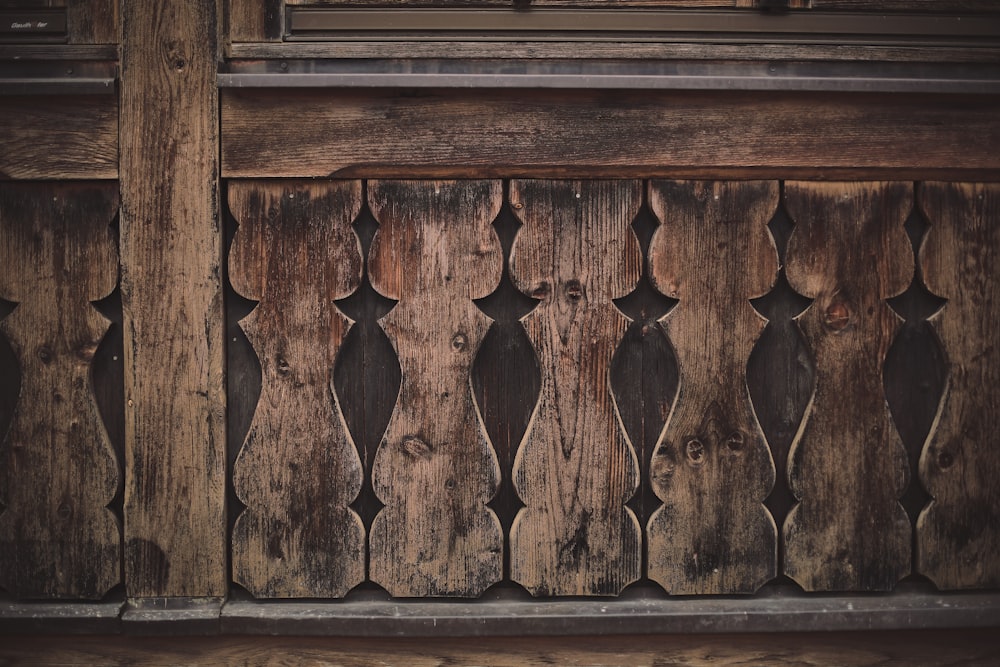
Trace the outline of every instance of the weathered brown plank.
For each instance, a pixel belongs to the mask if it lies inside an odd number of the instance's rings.
[[[119,2],[115,0],[66,0],[67,14],[68,35],[70,44],[116,44],[119,40],[118,9]]]
[[[767,225],[779,202],[777,181],[720,182],[684,181],[653,181],[650,185],[650,206],[662,222],[650,245],[651,278],[658,290],[680,302],[661,322],[677,354],[680,377],[679,389],[669,418],[653,456],[650,473],[654,490],[665,504],[652,515],[648,526],[649,576],[674,594],[751,593],[776,575],[777,530],[773,519],[763,504],[774,483],[775,467],[749,398],[745,373],[751,350],[767,323],[748,302],[766,293],[774,284],[779,262]]]
[[[691,171],[792,169],[821,175],[832,169],[903,171],[909,174],[945,168],[959,174],[964,170],[1000,170],[1000,130],[996,121],[1000,106],[994,97],[828,94],[641,91],[429,91],[403,94],[390,91],[303,91],[274,93],[227,90],[222,101],[223,169],[226,176],[410,175],[420,173],[466,177],[537,174],[593,176],[602,174],[656,176]]]
[[[491,321],[471,301],[493,292],[501,278],[503,263],[500,243],[491,225],[501,206],[502,190],[500,181],[373,181],[368,184],[368,203],[380,225],[369,254],[371,284],[383,295],[400,301],[381,321],[399,357],[402,379],[397,404],[374,462],[373,488],[386,507],[375,517],[370,536],[370,578],[396,596],[475,596],[501,579],[503,539],[499,519],[486,505],[498,488],[500,469],[473,397],[470,376],[473,361]]]
[[[786,207],[796,226],[787,249],[787,278],[793,289],[815,301],[797,320],[815,359],[816,389],[789,457],[789,484],[798,502],[784,523],[785,572],[807,590],[889,590],[910,571],[911,529],[907,514],[898,500],[906,488],[908,469],[905,451],[889,414],[883,390],[882,367],[900,320],[884,301],[906,290],[913,273],[913,254],[903,226],[912,204],[910,183],[819,183],[787,182],[785,187]]]
[[[641,529],[633,512],[624,505],[637,490],[639,470],[636,454],[624,431],[610,387],[609,366],[629,322],[611,301],[632,292],[639,279],[642,262],[639,244],[630,227],[642,202],[642,184],[638,181],[515,181],[511,181],[511,203],[524,225],[516,237],[511,256],[511,274],[517,289],[541,301],[522,321],[535,349],[542,376],[541,393],[513,467],[514,485],[525,506],[516,516],[510,533],[511,577],[535,595],[615,595],[640,576]]]
[[[253,421],[234,468],[234,487],[246,507],[233,528],[233,579],[259,597],[341,597],[365,577],[365,532],[359,516],[348,507],[360,491],[363,473],[358,453],[346,429],[336,394],[331,389],[334,363],[351,323],[332,303],[350,294],[360,285],[362,260],[359,244],[350,226],[361,207],[361,182],[248,182],[229,184],[230,207],[239,224],[230,254],[230,278],[238,294],[260,302],[242,324],[261,361],[262,390]]]
[[[929,183],[921,185],[918,200],[932,227],[920,251],[925,283],[932,292],[950,301],[931,320],[941,340],[948,363],[947,385],[936,422],[920,458],[920,478],[933,499],[920,515],[917,526],[917,569],[942,589],[1000,587],[1000,456],[995,445],[1000,426],[1000,352],[997,342],[997,326],[1000,321],[1000,272],[996,263],[1000,252],[1000,185]]]
[[[1000,662],[995,630],[954,631],[797,633],[654,636],[527,638],[352,639],[305,637],[186,637],[180,642],[176,638],[100,637],[8,637],[0,647],[0,658],[14,664],[104,665],[125,667],[137,664],[161,666],[186,665],[212,667],[228,663],[251,667],[280,664],[350,665],[356,667],[437,667],[441,665],[490,665],[496,667],[525,667],[607,665],[626,667],[651,667],[674,664],[695,667],[735,667],[749,664],[779,667],[809,665],[839,665],[845,667],[879,667],[889,664],[934,665],[985,665]]]
[[[4,448],[4,510],[0,515],[0,585],[20,598],[99,598],[120,581],[120,525],[108,507],[118,487],[118,465],[90,384],[91,361],[110,324],[90,303],[108,295],[117,284],[117,251],[110,227],[117,208],[117,185],[109,183],[100,185],[70,185],[0,184],[0,298],[19,303],[14,311],[0,323],[0,328],[17,356],[21,371],[21,392]]]
[[[228,37],[231,42],[280,42],[283,34],[283,7],[285,3],[280,0],[227,0],[229,5],[228,12]]]
[[[226,592],[225,454],[224,317],[220,272],[222,235],[218,217],[217,182],[217,27],[215,2],[162,3],[128,0],[122,4],[123,28],[121,96],[121,245],[125,351],[126,419],[125,556],[127,592],[132,597],[171,596],[220,596]]]
[[[116,100],[113,94],[75,97],[49,96],[0,96],[0,143],[0,179],[113,179],[118,177],[118,116]]]

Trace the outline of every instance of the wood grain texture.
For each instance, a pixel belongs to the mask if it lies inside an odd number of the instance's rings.
[[[69,44],[116,44],[119,40],[118,7],[119,2],[115,0],[66,0]]]
[[[283,19],[284,13],[282,0],[226,0],[228,4],[228,39],[232,42],[280,42],[283,35]]]
[[[246,508],[233,527],[233,579],[258,597],[340,597],[365,578],[365,533],[360,517],[348,506],[359,494],[363,475],[361,462],[345,423],[332,382],[333,365],[351,323],[332,303],[351,294],[360,285],[362,261],[359,242],[351,227],[361,208],[361,182],[239,182],[229,186],[230,207],[240,226],[230,253],[230,276],[235,291],[260,303],[241,325],[259,355],[262,373],[261,393],[254,418],[234,468],[234,488]]]
[[[931,320],[949,359],[946,389],[934,426],[920,458],[920,478],[933,499],[920,515],[917,526],[917,570],[943,589],[1000,587],[1000,454],[996,446],[1000,423],[1000,350],[997,344],[997,327],[1000,322],[1000,272],[996,261],[1000,254],[1000,187],[995,184],[925,183],[919,189],[919,203],[931,225],[920,254],[925,284],[935,294],[949,301]]]
[[[72,96],[0,96],[0,179],[115,179],[118,175],[118,109],[114,95]]]
[[[633,667],[661,667],[665,665],[712,667],[835,665],[846,667],[880,667],[893,664],[930,666],[979,665],[996,664],[1000,659],[995,630],[949,631],[798,633],[631,636],[619,637],[355,639],[304,637],[186,637],[180,642],[177,638],[103,637],[11,637],[0,646],[0,660],[6,664],[45,665],[102,665],[126,667],[137,664],[170,667],[181,664],[193,666],[244,665],[248,667],[303,664],[337,667],[443,667],[449,665],[487,665],[491,667],[604,666]]]
[[[162,3],[128,0],[122,4],[123,31],[121,88],[121,243],[126,385],[126,418],[125,557],[128,595],[132,597],[175,596],[221,596],[226,592],[225,452],[224,319],[221,278],[222,232],[218,214],[217,180],[218,130],[216,72],[218,38],[215,2]]]
[[[652,459],[650,472],[654,491],[664,503],[651,517],[648,527],[649,576],[673,594],[753,593],[777,572],[777,527],[763,503],[774,483],[774,464],[750,400],[746,382],[746,369],[751,350],[767,323],[751,306],[749,299],[764,295],[774,285],[779,261],[767,225],[778,204],[778,183],[773,181],[721,182],[683,181],[653,181],[650,185],[650,206],[662,222],[650,244],[651,279],[658,290],[680,302],[661,322],[677,354],[680,377],[678,394]]]
[[[897,581],[911,571],[911,526],[899,499],[907,486],[907,455],[889,414],[883,389],[882,366],[901,320],[884,301],[906,290],[913,273],[913,252],[903,227],[912,206],[911,183],[819,183],[788,182],[785,186],[786,207],[796,226],[787,247],[787,277],[792,289],[815,301],[797,320],[814,357],[817,386],[789,456],[789,486],[799,502],[789,514],[784,525],[784,571],[807,590],[891,590]]]
[[[624,431],[610,386],[609,366],[630,321],[611,302],[631,292],[640,278],[642,259],[638,242],[630,227],[642,202],[642,184],[638,181],[517,181],[511,181],[511,203],[524,224],[515,240],[509,265],[515,286],[522,292],[540,300],[538,307],[521,319],[535,349],[542,376],[540,396],[513,466],[514,485],[525,506],[516,516],[510,534],[510,577],[536,595],[615,595],[641,575],[641,529],[633,511],[624,505],[637,490],[639,470],[636,454]]]
[[[222,99],[222,159],[224,176],[327,176],[441,174],[464,178],[530,175],[593,177],[612,174],[651,177],[695,170],[741,169],[759,172],[780,167],[821,174],[832,169],[904,171],[909,174],[946,167],[954,174],[977,169],[1000,170],[1000,130],[995,122],[1000,106],[994,97],[827,94],[645,91],[426,91],[401,93],[390,91],[246,91],[226,90]]]
[[[502,578],[503,537],[499,520],[486,505],[497,491],[500,477],[499,465],[474,400],[470,376],[472,363],[491,322],[471,301],[495,291],[503,272],[502,248],[491,224],[501,209],[502,190],[500,181],[371,181],[368,185],[369,206],[380,226],[370,249],[369,269],[372,285],[381,294],[400,302],[380,321],[398,356],[403,377],[396,406],[374,460],[373,481],[375,492],[385,505],[372,524],[370,540],[370,578],[397,597],[436,596],[475,597]]]
[[[20,598],[100,598],[121,579],[120,525],[108,507],[118,486],[118,463],[97,406],[91,381],[91,362],[110,324],[90,303],[109,295],[117,283],[117,251],[110,227],[117,208],[117,186],[110,184],[64,185],[0,184],[0,297],[19,304],[0,324],[0,330],[13,348],[21,368],[21,389],[18,404],[3,447],[4,510],[0,515],[0,585]]]

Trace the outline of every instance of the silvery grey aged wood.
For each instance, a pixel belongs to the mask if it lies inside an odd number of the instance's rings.
[[[680,303],[661,321],[677,355],[680,375],[678,394],[653,456],[650,471],[653,488],[664,504],[652,516],[648,525],[649,576],[673,594],[751,593],[776,575],[777,528],[763,502],[774,484],[774,463],[750,402],[746,381],[747,358],[766,324],[748,300],[765,294],[775,282],[779,262],[767,225],[778,204],[777,181],[653,181],[650,185],[650,206],[661,222],[650,244],[650,266],[653,285]]]
[[[361,207],[360,181],[238,181],[229,186],[230,207],[239,225],[230,254],[231,281],[236,292],[260,303],[241,323],[259,357],[262,371],[261,394],[252,423],[234,467],[234,488],[246,508],[233,527],[233,579],[259,597],[341,597],[365,578],[365,533],[360,517],[348,506],[360,492],[363,474],[360,458],[347,430],[332,382],[333,365],[352,322],[335,307],[334,300],[349,296],[360,285],[362,264],[360,246],[351,226]]]
[[[622,426],[610,386],[609,367],[629,322],[611,301],[631,292],[639,280],[642,262],[639,244],[630,226],[642,203],[641,181],[574,181],[516,180],[511,183],[511,203],[524,224],[515,240],[511,260],[512,279],[519,290],[540,300],[538,306],[521,320],[534,346],[542,376],[541,393],[514,464],[514,485],[525,506],[515,518],[510,534],[511,578],[536,595],[615,595],[641,575],[641,530],[635,514],[625,504],[637,489],[639,470],[636,454]]]
[[[912,184],[893,182],[857,183],[818,183],[788,182],[785,186],[786,207],[796,225],[787,250],[787,278],[793,289],[815,301],[797,320],[815,360],[816,389],[789,457],[789,484],[797,500],[782,529],[785,547],[784,572],[809,591],[886,591],[911,570],[911,525],[899,499],[907,486],[907,455],[887,409],[881,369],[901,320],[884,301],[906,290],[913,274],[913,252],[903,226],[912,206]]]
[[[946,389],[935,424],[920,458],[920,479],[933,498],[917,522],[917,569],[942,589],[994,588],[1000,585],[1000,452],[997,448],[1000,418],[1000,348],[997,344],[997,327],[1000,322],[1000,186],[993,184],[950,183],[924,183],[919,188],[919,204],[932,225],[920,252],[924,281],[933,293],[949,301],[931,320],[945,350],[948,366]]]
[[[18,303],[12,313],[0,322],[0,329],[17,357],[21,371],[20,394],[11,425],[2,446],[0,500],[5,507],[0,514],[0,586],[21,598],[72,598],[99,599],[121,579],[121,526],[108,506],[119,484],[119,465],[100,415],[91,384],[91,363],[110,323],[89,303],[107,296],[116,287],[118,274],[117,250],[110,226],[118,206],[117,184],[0,184],[0,298]]]
[[[503,538],[499,519],[486,505],[498,489],[500,470],[473,397],[470,375],[472,363],[491,322],[471,301],[491,293],[501,280],[503,261],[500,243],[491,225],[500,210],[502,189],[500,181],[369,181],[368,202],[380,226],[370,249],[369,267],[372,284],[380,294],[400,302],[380,321],[399,357],[402,379],[397,404],[373,463],[374,490],[385,506],[372,523],[370,539],[370,578],[396,596],[476,596],[502,578]]]

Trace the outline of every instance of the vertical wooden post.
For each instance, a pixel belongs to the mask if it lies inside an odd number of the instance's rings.
[[[126,412],[125,573],[128,595],[132,598],[171,596],[218,597],[226,591],[225,529],[224,346],[220,232],[217,195],[218,161],[218,96],[216,86],[218,43],[218,0],[188,0],[181,2],[121,1],[121,118],[120,131],[122,292],[124,316]]]

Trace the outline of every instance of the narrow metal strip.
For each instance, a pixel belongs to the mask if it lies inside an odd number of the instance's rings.
[[[111,94],[116,91],[115,79],[111,78],[36,79],[32,78],[0,78],[0,96],[13,95],[88,95]]]
[[[1000,94],[1000,81],[992,80],[813,78],[719,77],[543,75],[510,76],[492,75],[348,74],[310,74],[288,75],[260,74],[220,74],[218,80],[221,88],[482,88],[505,89],[573,89],[790,91],[871,92],[962,94]]]
[[[658,63],[630,62],[604,63],[561,61],[532,62],[528,61],[501,62],[437,60],[428,59],[416,64],[391,60],[335,61],[232,62],[218,77],[218,86],[225,88],[414,88],[694,90],[878,92],[1000,95],[1000,70],[988,65],[952,65],[861,63],[706,63],[692,62]]]

